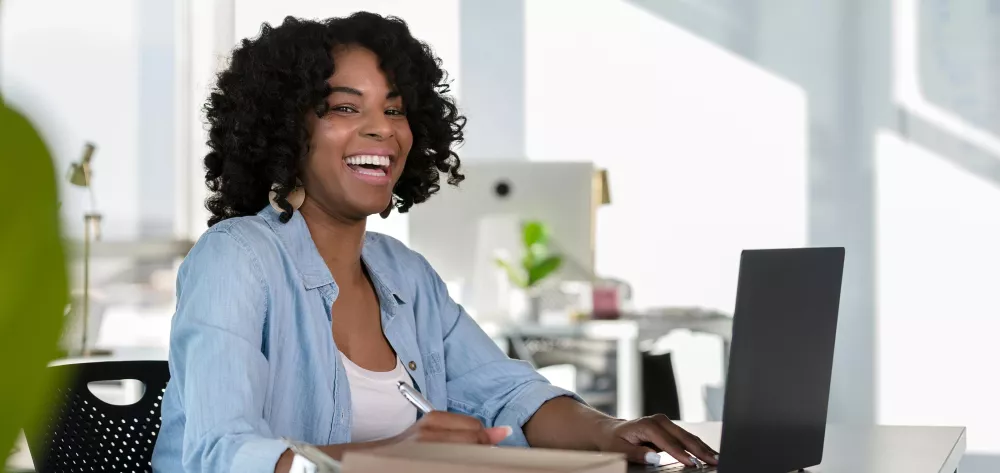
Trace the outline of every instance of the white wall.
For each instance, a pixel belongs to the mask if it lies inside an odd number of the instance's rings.
[[[1000,382],[995,374],[995,360],[1000,359],[1000,346],[995,342],[1000,329],[1000,182],[1000,112],[1000,91],[995,84],[1000,75],[1000,4],[983,0],[928,2],[897,0],[893,3],[895,77],[892,93],[902,119],[896,128],[879,132],[877,144],[878,234],[878,420],[885,423],[967,425],[969,455],[961,471],[984,472],[1000,470]]]
[[[175,172],[178,177],[176,188],[177,200],[175,233],[178,237],[195,241],[206,229],[210,214],[205,205],[209,193],[205,181],[204,158],[208,151],[207,142],[208,134],[203,107],[215,82],[217,73],[228,64],[230,53],[236,42],[234,27],[234,0],[177,0],[175,12],[179,53],[176,60],[177,79],[176,128],[177,152],[175,158]]]
[[[800,246],[806,242],[806,100],[798,87],[625,1],[609,0],[583,3],[566,0],[526,3],[527,151],[532,160],[590,160],[609,170],[612,204],[599,214],[596,269],[600,274],[632,281],[638,306],[695,305],[732,312],[740,251],[745,248]]]
[[[525,2],[526,144],[529,160],[590,160],[609,171],[612,205],[599,210],[595,269],[599,274],[629,281],[634,287],[634,301],[638,307],[695,306],[733,312],[740,253],[745,248],[795,247],[807,243],[807,103],[803,89],[627,1],[611,0],[584,2],[565,1]],[[680,378],[684,420],[700,421],[707,417],[701,393],[704,386],[722,383],[718,339],[677,334],[664,342],[675,351],[675,370]]]
[[[130,240],[141,237],[164,238],[171,235],[174,217],[173,159],[174,149],[174,33],[172,15],[174,1],[142,2],[115,0],[103,3],[101,10],[71,0],[11,0],[3,3],[4,13],[0,30],[0,86],[7,101],[24,111],[40,128],[55,156],[60,179],[71,161],[79,160],[85,141],[96,142],[93,183],[98,211],[104,215],[104,237],[110,240]],[[89,210],[87,193],[60,180],[63,199],[62,213],[70,236],[80,237],[83,211]]]
[[[997,356],[996,344],[1000,256],[996,252],[1000,190],[999,122],[984,104],[996,102],[995,94],[982,87],[999,75],[995,37],[1000,33],[1000,13],[988,2],[954,2],[926,15],[944,15],[948,20],[921,18],[924,30],[899,24],[907,1],[780,4],[754,1],[710,12],[727,28],[704,29],[705,19],[677,24],[632,6],[645,2],[528,3],[526,18],[527,148],[531,159],[591,159],[610,168],[615,204],[600,214],[598,269],[635,281],[640,303],[670,304],[689,303],[729,308],[737,247],[758,245],[837,244],[849,247],[831,405],[831,419],[852,422],[955,424],[970,426],[968,471],[990,471],[1000,448],[1000,415],[996,403],[1000,388],[987,367]],[[748,211],[767,223],[756,234],[744,231]],[[909,53],[900,49],[899,31],[913,33]],[[806,167],[809,171],[808,194],[798,193],[806,184],[795,176]]]
[[[995,342],[1000,329],[1000,244],[1000,186],[968,172],[939,155],[905,141],[889,131],[880,135],[878,156],[879,288],[878,320],[879,422],[893,424],[967,425],[969,452],[1000,454],[1000,383],[996,375],[995,360],[1000,359],[1000,345]]]
[[[456,71],[466,85],[460,97],[460,107],[469,120],[465,129],[465,142],[460,151],[462,159],[526,160],[525,137],[526,133],[525,62],[525,6],[528,0],[459,0],[460,68]]]
[[[137,29],[138,10],[135,2],[127,0],[109,0],[99,9],[86,2],[59,0],[8,0],[3,2],[0,29],[0,83],[5,101],[24,112],[38,127],[54,155],[61,186],[62,210],[67,232],[78,237],[82,234],[82,213],[88,209],[87,196],[82,190],[67,185],[62,178],[70,162],[79,159],[85,142],[92,141],[99,145],[94,160],[93,185],[99,210],[103,213],[105,236],[110,239],[128,239],[136,237],[139,231],[139,128],[142,121],[156,118],[139,116],[139,33]]]
[[[848,246],[831,405],[833,421],[961,425],[969,426],[969,454],[962,471],[996,471],[1000,464],[1000,411],[995,400],[1000,397],[1000,385],[991,374],[991,361],[997,359],[1000,271],[998,201],[1000,194],[1000,116],[990,104],[999,103],[995,79],[1000,76],[1000,8],[989,0],[925,2],[906,0],[819,2],[711,2],[712,7],[683,9],[681,1],[651,2],[632,0],[630,4],[654,5],[671,22],[738,54],[803,91],[808,115],[808,243]],[[595,52],[602,65],[607,41],[596,44],[572,37],[565,42]],[[703,54],[677,67],[699,69]],[[768,186],[783,178],[777,173],[760,180]],[[609,25],[625,20],[605,10]],[[700,125],[697,119],[680,124],[684,130]],[[700,91],[703,83],[686,84],[689,90]],[[729,99],[735,109],[747,104]],[[640,68],[641,80],[652,75]],[[629,88],[635,87],[637,79],[629,77]],[[645,23],[632,21],[638,31]]]
[[[961,471],[986,472],[1000,469],[1000,412],[995,401],[1000,395],[1000,385],[991,374],[991,361],[997,359],[996,334],[1000,332],[1000,300],[995,296],[1000,285],[997,210],[1000,196],[1000,122],[994,105],[1000,96],[992,85],[1000,75],[1000,9],[991,0],[922,2],[915,0],[836,2],[754,2],[740,27],[754,32],[751,45],[726,46],[806,90],[809,114],[810,244],[843,243],[848,249],[830,416],[837,421],[969,426],[969,453]]]

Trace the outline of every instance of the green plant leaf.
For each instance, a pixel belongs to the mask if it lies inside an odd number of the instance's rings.
[[[525,271],[529,271],[532,267],[536,266],[538,261],[541,258],[533,252],[529,250],[524,252],[525,253],[521,260],[521,266]]]
[[[522,274],[515,268],[507,262],[499,258],[494,261],[499,267],[503,268],[506,272],[510,281],[519,287],[523,288],[527,287],[527,282]]]
[[[528,269],[528,277],[527,286],[532,287],[549,275],[555,271],[561,266],[562,260],[560,256],[548,256],[540,261],[534,266]]]
[[[5,176],[16,176],[5,183],[4,193],[11,199],[4,207],[2,228],[0,232],[0,371],[6,381],[0,392],[0,465],[5,465],[19,430],[27,423],[40,421],[40,415],[53,399],[55,380],[49,378],[47,364],[58,355],[57,343],[61,333],[68,294],[64,250],[61,242],[57,198],[56,175],[51,157],[40,136],[28,120],[6,106],[0,97],[0,161]]]
[[[527,250],[539,244],[544,245],[547,240],[546,230],[544,225],[540,222],[536,221],[527,221],[522,226],[522,236],[524,245]]]

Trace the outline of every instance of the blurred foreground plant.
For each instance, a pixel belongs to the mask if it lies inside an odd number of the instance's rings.
[[[0,217],[0,374],[3,380],[0,384],[0,471],[3,470],[18,433],[24,424],[38,421],[50,403],[54,380],[50,379],[45,368],[58,354],[57,344],[61,333],[68,293],[64,250],[60,236],[56,177],[51,157],[40,136],[28,120],[4,104],[0,96],[0,169],[4,176],[2,213]]]

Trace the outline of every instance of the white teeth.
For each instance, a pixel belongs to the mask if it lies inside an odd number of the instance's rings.
[[[365,155],[348,156],[345,160],[349,165],[361,165],[365,164],[372,165],[376,165],[384,167],[388,167],[390,164],[390,158],[387,156]]]
[[[386,175],[384,171],[381,168],[377,169],[356,168],[352,170],[357,173],[366,175],[370,176],[374,176],[381,177]]]
[[[387,175],[386,171],[392,163],[388,156],[364,155],[356,155],[345,158],[345,162],[350,165],[355,166],[351,168],[353,172],[364,175],[378,177],[383,177]],[[361,165],[376,165],[380,167],[372,169],[361,167]]]

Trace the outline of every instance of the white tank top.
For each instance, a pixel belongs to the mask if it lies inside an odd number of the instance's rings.
[[[389,438],[402,432],[415,422],[417,410],[399,392],[396,382],[401,381],[412,386],[412,381],[397,356],[395,369],[387,372],[377,372],[364,369],[354,363],[341,353],[341,358],[345,367],[349,383],[352,402],[352,421],[351,442],[365,442]]]

